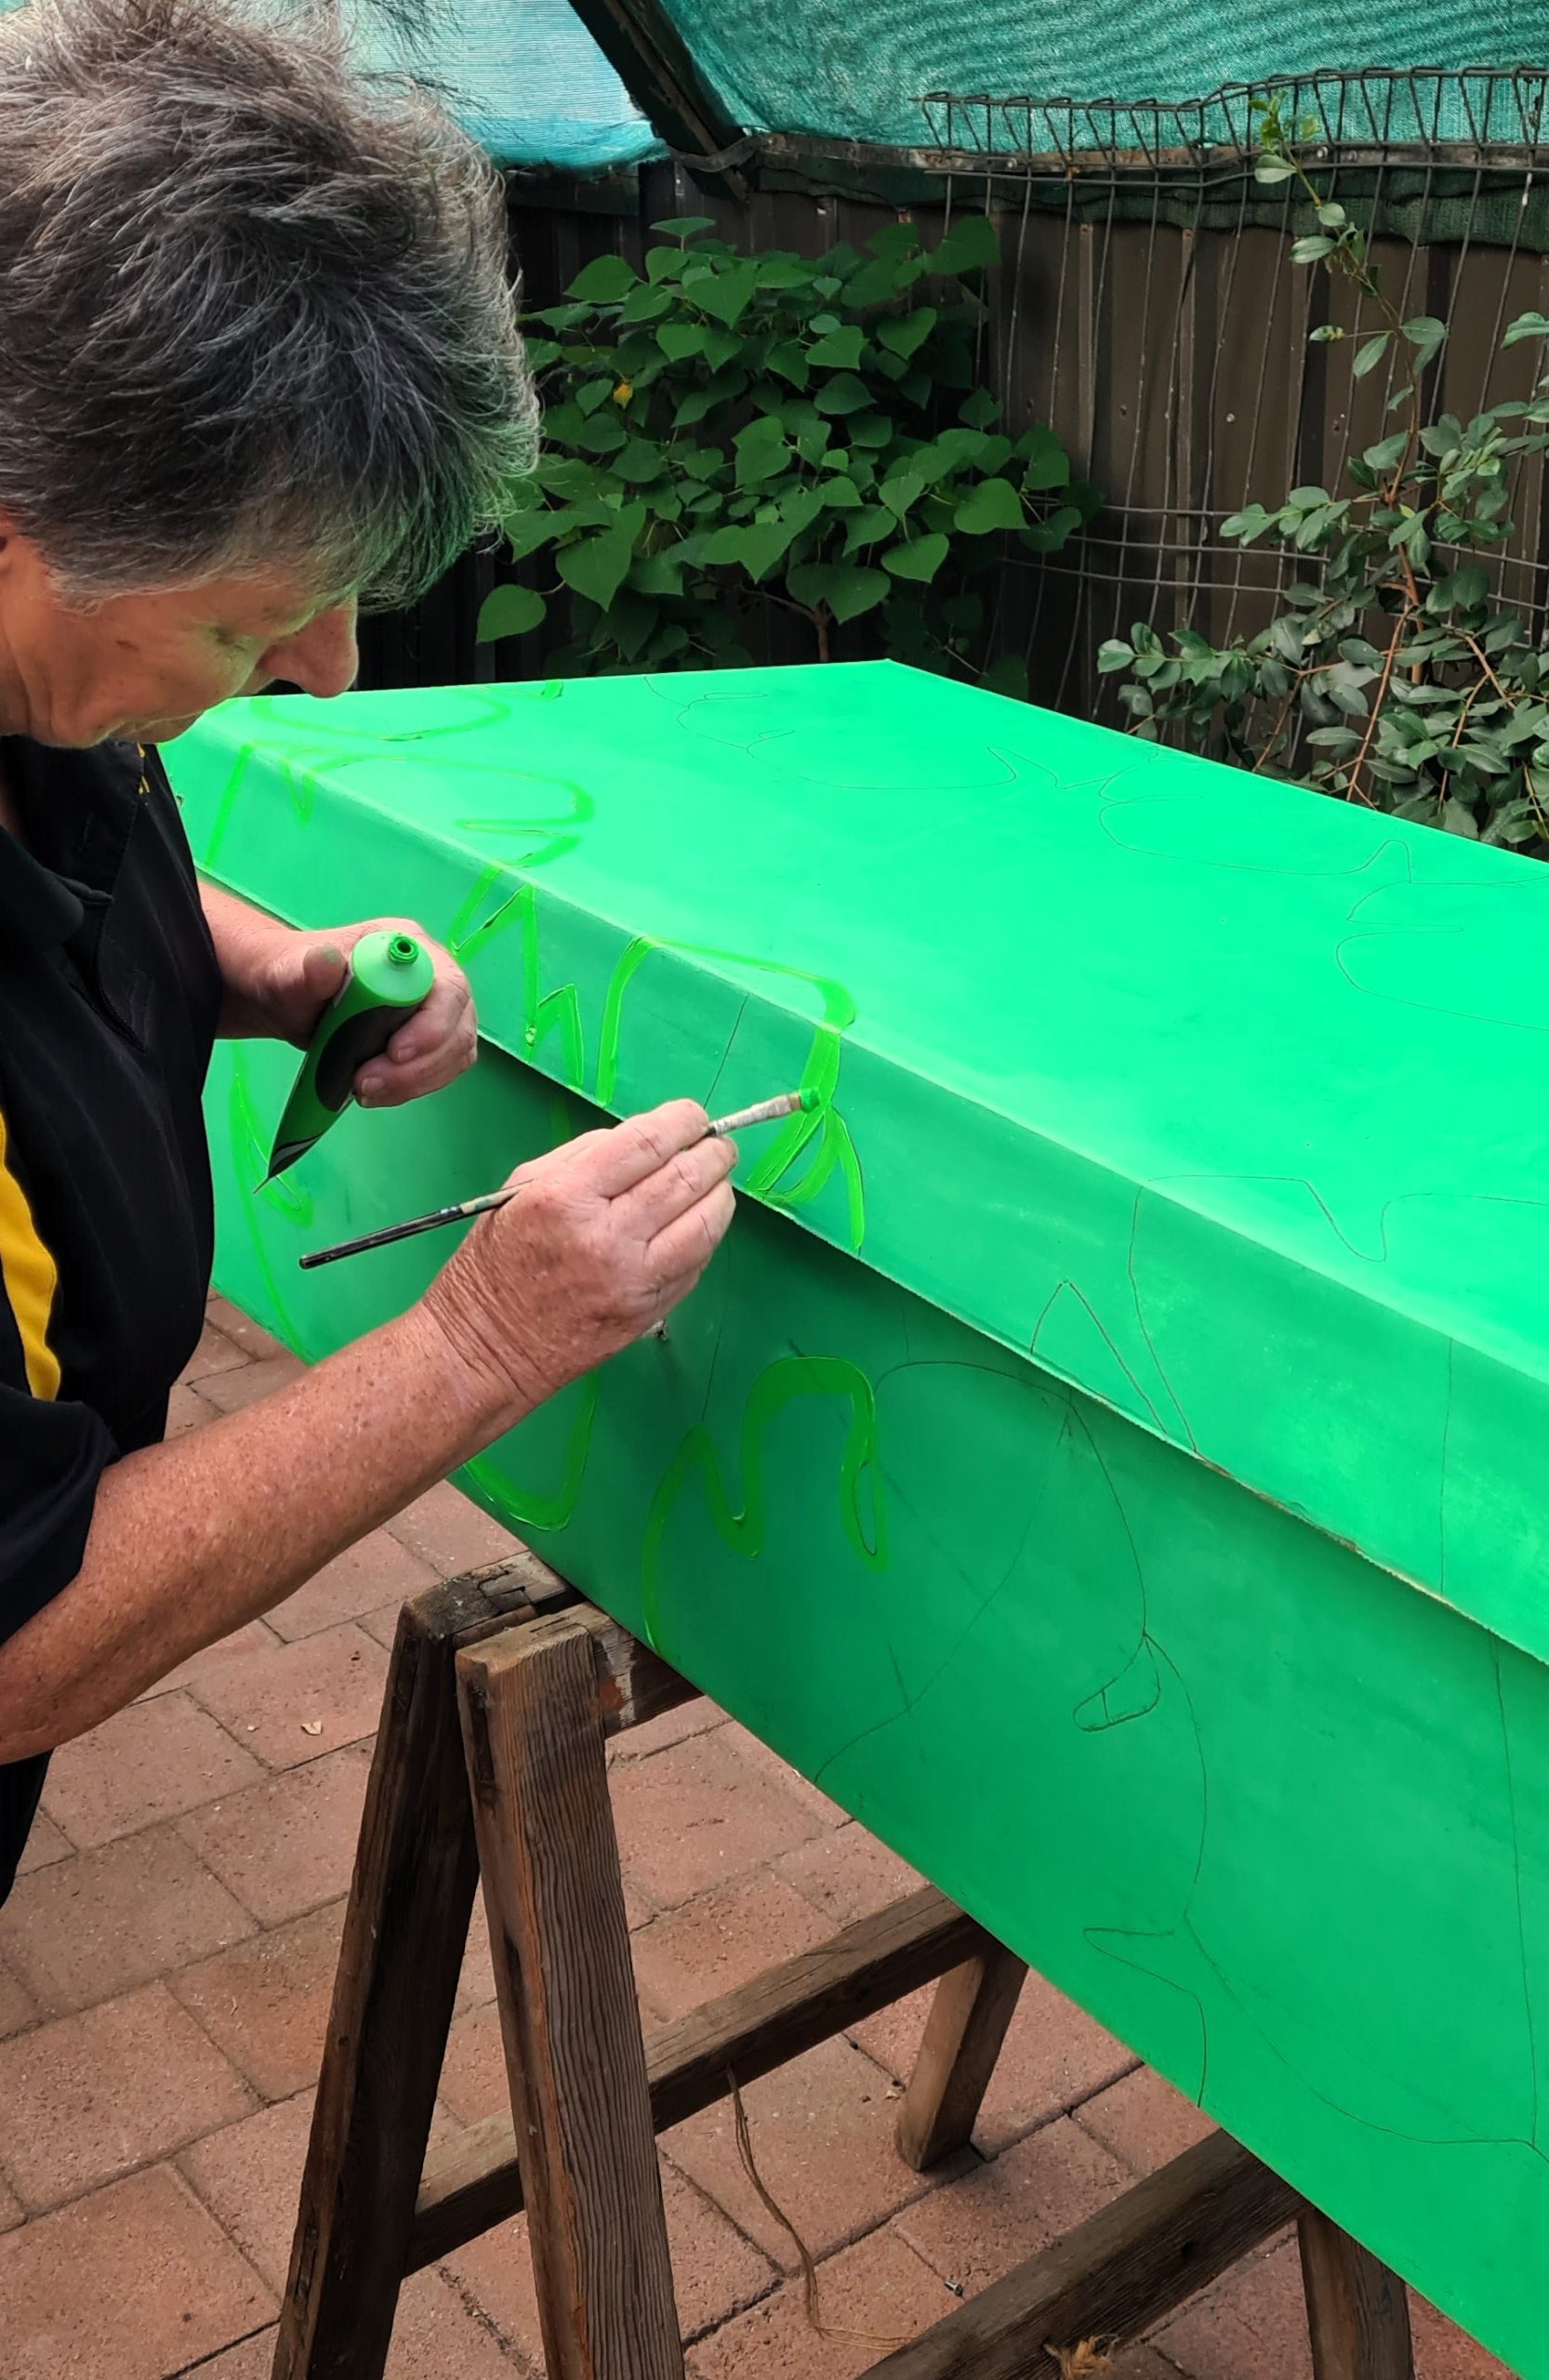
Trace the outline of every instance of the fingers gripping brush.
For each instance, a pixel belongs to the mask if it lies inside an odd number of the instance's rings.
[[[421,1005],[434,985],[434,967],[430,956],[412,934],[378,930],[361,938],[350,951],[346,979],[316,1025],[278,1125],[266,1183],[273,1181],[316,1144],[350,1104],[356,1074],[364,1064],[381,1053],[408,1013]]]

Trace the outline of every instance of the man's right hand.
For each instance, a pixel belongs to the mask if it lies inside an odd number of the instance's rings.
[[[644,1334],[693,1289],[733,1219],[735,1144],[722,1137],[706,1138],[707,1112],[694,1102],[678,1100],[607,1130],[590,1132],[521,1168],[510,1179],[517,1193],[505,1207],[483,1218],[426,1293],[422,1304],[447,1336],[496,1411],[516,1419]]]

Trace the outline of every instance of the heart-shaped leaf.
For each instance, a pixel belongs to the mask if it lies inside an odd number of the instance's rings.
[[[844,622],[875,606],[887,597],[892,582],[887,574],[875,568],[843,563],[814,563],[799,565],[789,573],[787,584],[796,600],[814,609],[826,605],[837,620]]]
[[[624,531],[614,528],[582,539],[560,551],[558,558],[559,575],[578,593],[591,600],[605,611],[611,603],[629,569],[633,555],[632,540]]]
[[[607,304],[622,300],[635,288],[639,276],[623,257],[605,255],[595,258],[585,266],[570,285],[567,295],[574,301],[588,304]]]
[[[955,521],[957,528],[966,534],[979,536],[1005,529],[1021,529],[1026,523],[1022,498],[1011,483],[1003,479],[989,479],[971,490],[956,507]]]
[[[896,577],[918,581],[927,581],[933,578],[949,551],[949,541],[944,534],[929,533],[912,540],[894,546],[880,557],[882,566]]]
[[[481,605],[474,636],[478,643],[495,642],[505,637],[526,634],[538,626],[546,615],[547,606],[543,597],[536,591],[514,584],[496,588]]]

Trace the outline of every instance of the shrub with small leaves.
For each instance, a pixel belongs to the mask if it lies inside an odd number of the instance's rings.
[[[1327,343],[1353,338],[1352,377],[1360,380],[1395,357],[1401,384],[1387,404],[1400,425],[1347,465],[1348,493],[1298,486],[1274,507],[1255,502],[1223,523],[1222,536],[1245,544],[1273,538],[1297,573],[1281,589],[1279,615],[1261,633],[1218,647],[1190,628],[1163,639],[1146,623],[1101,647],[1099,669],[1127,676],[1120,696],[1140,735],[1172,734],[1214,756],[1489,842],[1549,851],[1549,656],[1542,632],[1494,596],[1488,561],[1511,546],[1513,486],[1525,460],[1549,450],[1549,376],[1525,403],[1502,403],[1465,421],[1450,413],[1427,419],[1422,377],[1446,342],[1448,326],[1433,316],[1404,317],[1386,297],[1361,229],[1311,180],[1274,102],[1261,103],[1260,180],[1299,183],[1320,228],[1295,242],[1292,259],[1347,278],[1369,316],[1351,332],[1328,323],[1311,335]],[[1529,312],[1509,325],[1502,345],[1549,338],[1549,318]],[[1317,125],[1302,125],[1295,138],[1316,138]]]
[[[1012,541],[1032,554],[1056,551],[1097,509],[1096,492],[1075,479],[1062,443],[1042,426],[1011,436],[973,369],[982,277],[998,257],[988,219],[970,215],[927,250],[911,222],[887,227],[863,251],[842,245],[814,260],[783,251],[745,257],[712,236],[707,218],[660,222],[641,273],[614,255],[587,265],[561,305],[537,315],[530,352],[545,394],[544,453],[532,478],[513,487],[504,527],[523,582],[496,588],[480,614],[482,641],[535,629],[557,601],[565,604],[567,639],[552,666],[579,672],[743,662],[757,607],[777,605],[808,624],[814,658],[872,651],[1026,694],[1022,655],[991,654],[983,582]]]

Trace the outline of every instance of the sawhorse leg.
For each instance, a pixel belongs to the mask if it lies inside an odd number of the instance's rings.
[[[549,2380],[682,2380],[684,2370],[666,2233],[653,2116],[606,1768],[604,1730],[594,1639],[582,1625],[561,1620],[500,1638],[457,1663],[469,1770]]]
[[[386,2361],[477,1879],[477,1857],[456,1702],[457,1647],[480,1633],[508,1626],[549,1574],[517,1561],[467,1577],[406,1606],[400,1620],[364,1813],[273,2368],[273,2380],[379,2380]]]
[[[1306,2206],[1299,2215],[1299,2237],[1315,2380],[1413,2380],[1413,2359],[1408,2297],[1403,2281],[1315,2208]]]
[[[916,2171],[925,2171],[969,2142],[1028,1970],[1026,1964],[998,1945],[945,1976],[936,1987],[929,2018],[899,2117],[896,2136],[899,2154]]]

